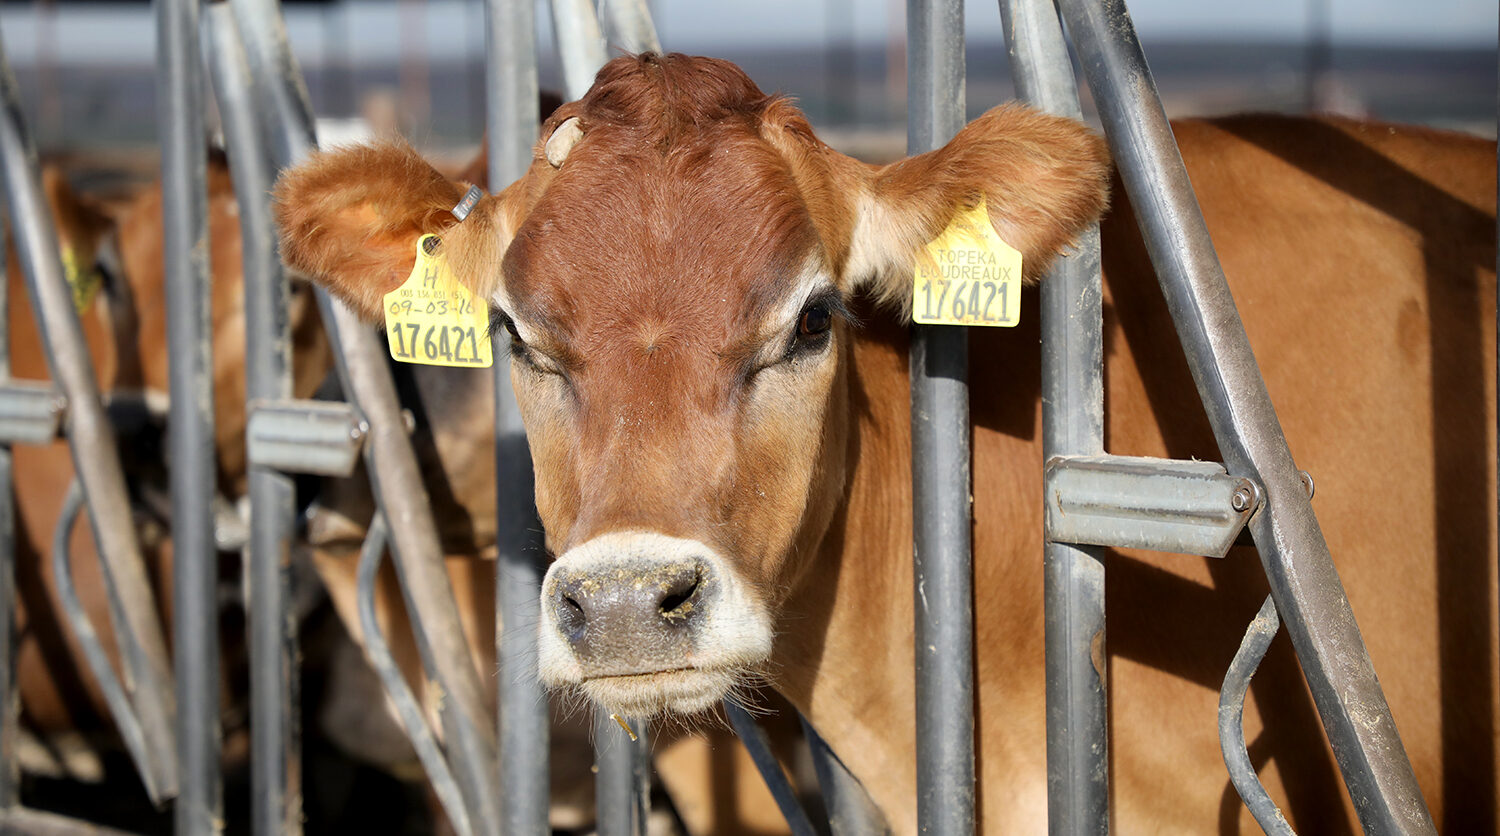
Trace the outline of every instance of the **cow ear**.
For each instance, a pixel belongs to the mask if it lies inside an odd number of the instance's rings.
[[[1107,149],[1102,139],[1080,123],[1013,104],[994,108],[964,128],[945,147],[871,171],[866,196],[858,205],[847,276],[886,302],[908,305],[916,253],[946,228],[958,211],[985,198],[991,222],[1000,238],[1022,253],[1024,278],[1034,282],[1057,255],[1089,224],[1097,220],[1107,205],[1110,167]]]
[[[408,145],[390,143],[371,146],[355,146],[322,152],[282,174],[273,191],[275,217],[280,229],[282,258],[291,268],[307,275],[347,303],[361,317],[374,321],[381,316],[383,296],[403,283],[414,266],[416,242],[425,234],[442,234],[459,222],[452,212],[468,187],[441,175]],[[465,238],[487,222],[494,198],[486,197],[473,209],[464,228]]]

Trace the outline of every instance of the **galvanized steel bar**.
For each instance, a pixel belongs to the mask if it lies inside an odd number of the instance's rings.
[[[889,834],[891,830],[861,783],[848,770],[804,716],[798,715],[809,750],[828,818],[830,836],[868,836],[872,834]]]
[[[1058,0],[1104,122],[1116,164],[1139,217],[1145,241],[1228,472],[1255,480],[1264,488],[1266,505],[1249,523],[1279,612],[1284,620],[1363,827],[1369,833],[1434,833],[1434,828],[1296,466],[1293,461],[1230,294],[1126,8],[1120,0]]]
[[[288,473],[303,473],[347,478],[357,469],[368,425],[351,404],[339,401],[271,400],[257,398],[250,403],[246,435],[248,461],[253,466],[278,470]]]
[[[236,20],[263,115],[265,140],[270,149],[273,167],[279,170],[316,147],[313,114],[306,86],[288,42],[278,0],[229,0]]]
[[[501,831],[508,836],[524,836],[547,831],[550,801],[549,770],[550,711],[547,690],[539,683],[536,623],[540,623],[540,586],[547,565],[542,528],[535,509],[531,458],[509,374],[507,335],[503,331],[495,337],[493,373],[497,519],[496,623],[500,793],[505,799]],[[486,0],[489,188],[495,192],[522,176],[529,166],[539,129],[535,4],[529,0]]]
[[[1218,720],[1221,750],[1233,784],[1263,830],[1270,836],[1294,836],[1292,829],[1259,780],[1246,748],[1243,730],[1243,714],[1244,702],[1252,677],[1279,629],[1279,619],[1272,596],[1268,596],[1250,625],[1227,671],[1220,693]]]
[[[291,477],[253,461],[247,478],[250,505],[247,583],[250,664],[251,796],[252,829],[258,833],[297,834],[303,829],[298,711],[297,621],[290,614],[290,550],[295,514],[295,490]],[[291,342],[285,312],[290,288],[280,263],[269,198],[273,178],[254,86],[231,7],[215,2],[206,9],[208,42],[205,53],[224,130],[239,213],[246,338],[246,405],[253,419],[255,404],[291,398]]]
[[[168,442],[172,515],[174,671],[178,711],[176,728],[180,791],[174,810],[177,834],[212,834],[222,830],[222,782],[220,774],[219,665],[217,571],[218,563],[212,502],[216,489],[209,242],[206,187],[207,169],[201,53],[199,47],[199,0],[155,0],[158,57],[157,94],[161,152],[166,317],[169,391]]]
[[[662,53],[660,41],[646,0],[604,0],[601,5],[610,45],[615,45],[629,53]]]
[[[66,402],[48,381],[9,380],[0,384],[0,442],[11,444],[47,444],[58,438]]]
[[[589,90],[598,71],[608,59],[608,54],[593,3],[589,0],[552,0],[551,5],[553,25],[556,43],[563,67],[564,86],[568,100],[578,100]]]
[[[599,836],[646,836],[647,801],[649,788],[646,784],[649,767],[648,729],[646,720],[618,720],[595,705],[593,709],[593,729],[596,767],[596,829]]]
[[[1096,455],[1092,456],[1060,456],[1046,461],[1043,479],[1046,536],[1049,542],[1085,544],[1117,548],[1134,548],[1223,558],[1258,505],[1260,491],[1251,480],[1228,475],[1221,463],[1192,460],[1175,460],[1146,457]],[[1080,644],[1090,646],[1092,633]]]
[[[377,616],[375,604],[379,571],[388,541],[388,528],[383,516],[377,513],[372,519],[361,549],[357,572],[357,604],[366,659],[370,662],[397,712],[397,717],[454,829],[459,836],[470,836],[472,829],[462,797],[444,755],[428,725],[419,701],[411,691],[386,642]]]
[[[65,495],[53,534],[51,559],[54,584],[71,632],[84,653],[85,661],[99,686],[127,751],[144,776],[150,761],[141,725],[134,709],[112,666],[100,640],[78,595],[72,576],[70,541],[72,532],[84,504],[83,493],[75,477]]]
[[[813,836],[817,833],[801,804],[794,788],[771,749],[768,736],[748,711],[731,700],[724,700],[723,707],[731,725],[748,752],[794,836]]]
[[[1105,657],[1105,578],[1102,548],[1049,541],[1043,551],[1046,642],[1048,824],[1051,834],[1106,834],[1109,828],[1107,702],[1105,674],[1092,660]],[[1098,224],[1081,234],[1077,251],[1056,261],[1041,285],[1043,461],[1059,456],[1095,455],[1103,453],[1102,296]],[[1001,0],[1000,5],[1011,72],[1021,99],[1047,112],[1075,119],[1083,118],[1067,47],[1053,0]]]
[[[84,491],[112,613],[116,621],[126,685],[141,721],[150,767],[143,776],[149,795],[158,800],[176,796],[178,778],[173,734],[176,706],[164,636],[136,534],[115,438],[102,404],[72,293],[64,277],[53,219],[41,191],[35,152],[24,126],[15,79],[0,47],[0,156],[6,200],[19,259],[28,287],[33,316],[39,326],[50,374],[69,405],[65,422],[74,467]]]
[[[970,491],[971,487],[967,330],[951,326],[913,326],[910,353],[912,436],[915,644],[917,732],[918,821],[923,834],[972,834],[975,806],[972,548]],[[959,0],[908,0],[908,153],[917,154],[942,146],[958,132],[965,122],[963,7]]]
[[[495,729],[484,706],[483,693],[459,619],[451,581],[444,566],[437,529],[387,361],[373,330],[348,308],[319,289],[320,310],[336,351],[341,380],[370,427],[364,452],[377,502],[389,524],[395,562],[423,663],[444,694],[441,710],[449,756],[476,834],[498,833],[499,821],[495,751]],[[238,0],[234,6],[252,71],[266,97],[262,111],[272,118],[272,129],[280,138],[273,162],[282,167],[304,159],[317,148],[305,89],[285,37],[285,27],[276,4],[267,0]]]
[[[0,442],[0,813],[16,809],[19,803],[20,768],[17,750],[20,706],[15,660],[17,646],[16,591],[16,513],[14,501],[13,449],[10,443]],[[0,383],[11,383],[10,332],[10,284],[7,236],[0,234]],[[0,222],[5,214],[0,211]]]

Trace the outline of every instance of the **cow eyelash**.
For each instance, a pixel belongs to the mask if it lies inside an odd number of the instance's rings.
[[[492,340],[502,332],[506,332],[509,337],[509,351],[511,356],[535,368],[537,366],[528,346],[519,334],[513,319],[498,308],[491,308],[488,332],[489,336]]]
[[[488,335],[492,338],[498,335],[502,329],[508,333],[514,343],[524,344],[516,329],[513,319],[507,315],[499,308],[490,308]]]

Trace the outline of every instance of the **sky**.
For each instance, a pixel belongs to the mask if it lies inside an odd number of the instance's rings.
[[[1301,39],[1308,31],[1308,2],[1327,2],[1334,44],[1383,43],[1494,48],[1497,38],[1496,0],[1136,0],[1128,5],[1142,40],[1174,38]],[[905,19],[903,0],[650,0],[665,48],[696,53],[759,44],[818,44],[852,35],[859,44],[878,44],[899,36]],[[431,55],[482,50],[478,32],[482,19],[478,0],[435,0],[420,6],[421,26],[412,27],[395,0],[362,0],[325,7],[301,5],[288,8],[292,44],[306,61],[328,48],[330,27],[339,27],[355,61],[369,61],[389,56],[415,28]],[[57,54],[64,59],[109,61],[149,56],[154,40],[154,23],[145,4],[130,6],[57,3]],[[0,7],[0,29],[9,59],[20,65],[31,61],[37,39],[37,4],[5,4]],[[966,0],[966,27],[970,40],[999,40],[1001,26],[995,1]]]

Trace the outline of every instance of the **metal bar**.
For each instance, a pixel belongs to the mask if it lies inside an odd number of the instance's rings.
[[[278,0],[229,0],[245,50],[264,120],[263,128],[273,167],[279,170],[316,148],[313,113],[303,77],[288,42]]]
[[[731,725],[748,752],[766,784],[794,836],[813,836],[817,833],[801,804],[791,783],[771,749],[767,734],[747,711],[731,700],[725,700],[723,706]]]
[[[57,438],[66,406],[66,400],[58,394],[50,382],[17,380],[9,380],[0,384],[0,442],[15,444],[47,444]]]
[[[609,59],[592,0],[552,0],[551,5],[554,33],[559,55],[563,65],[564,87],[569,100],[581,99],[592,84],[596,73]]]
[[[967,331],[959,326],[913,326],[910,353],[912,437],[915,645],[917,724],[918,823],[923,834],[972,834],[975,808],[972,555],[970,490],[971,486]],[[908,152],[921,153],[944,145],[964,125],[963,5],[957,0],[908,0]]]
[[[1260,491],[1251,480],[1228,475],[1220,463],[1127,456],[1090,455],[1049,458],[1044,467],[1045,530],[1048,541],[1120,548],[1137,548],[1223,558],[1259,503]],[[1082,646],[1092,645],[1092,633],[1081,641]]]
[[[1251,351],[1125,6],[1120,0],[1058,0],[1104,122],[1113,156],[1141,223],[1143,236],[1229,473],[1252,479],[1264,488],[1266,505],[1249,523],[1279,612],[1283,617],[1363,827],[1370,833],[1433,833],[1434,828],[1324,540]]]
[[[648,732],[646,720],[618,720],[595,705],[593,709],[593,725],[596,766],[596,827],[598,836],[646,836],[647,799],[649,787],[644,785],[649,763]]]
[[[498,663],[499,790],[506,799],[501,830],[507,836],[524,836],[547,831],[550,802],[549,769],[550,714],[548,695],[537,676],[538,640],[535,624],[540,623],[540,589],[547,562],[541,525],[535,509],[531,458],[510,378],[510,363],[497,361],[493,368],[497,494],[496,646]],[[535,5],[531,0],[486,0],[488,149],[490,190],[497,191],[526,173],[538,131],[539,97],[536,66]],[[507,337],[502,333],[495,336],[494,357],[506,357]]]
[[[20,706],[15,660],[17,642],[16,597],[16,517],[14,497],[13,449],[10,443],[0,443],[0,815],[19,806],[20,767],[17,748]],[[0,233],[0,382],[11,383],[10,330],[10,284],[6,236]],[[4,228],[2,211],[0,213],[0,228]]]
[[[319,401],[295,399],[256,399],[257,395],[251,395],[246,435],[248,460],[252,466],[290,473],[305,473],[346,478],[352,475],[357,467],[364,439],[369,427],[352,405],[341,401]],[[256,339],[277,336],[273,333]],[[290,391],[289,379],[285,391]]]
[[[890,834],[890,828],[861,783],[852,774],[807,720],[798,714],[809,750],[828,817],[829,830],[833,836],[866,836],[870,834]]]
[[[1272,596],[1268,596],[1247,629],[1241,645],[1229,666],[1220,694],[1218,720],[1221,749],[1233,784],[1263,830],[1270,836],[1295,836],[1290,826],[1259,780],[1245,746],[1243,727],[1244,700],[1252,677],[1279,629],[1279,620]]]
[[[336,352],[342,383],[370,426],[365,453],[377,504],[391,525],[393,554],[423,662],[445,696],[441,708],[450,758],[476,833],[498,833],[499,819],[495,751],[495,729],[484,706],[482,690],[457,613],[458,609],[449,577],[442,562],[437,529],[406,428],[392,376],[375,334],[357,315],[319,289],[319,305]],[[264,108],[280,138],[277,165],[288,165],[305,158],[317,148],[306,93],[286,39],[284,22],[275,3],[268,0],[241,0],[234,7],[251,68],[268,100]]]
[[[177,834],[212,834],[222,830],[222,781],[219,770],[220,750],[217,554],[212,500],[216,493],[211,332],[212,328],[206,182],[207,164],[199,34],[199,0],[156,0],[158,63],[157,91],[161,146],[166,322],[168,344],[170,489],[172,498],[174,671],[178,710],[176,727],[180,794],[174,808]]]
[[[605,0],[601,4],[605,23],[610,39],[609,43],[629,53],[662,53],[662,48],[646,0]]]
[[[24,125],[15,81],[0,45],[0,163],[14,237],[51,376],[69,404],[65,422],[71,456],[85,496],[111,607],[123,629],[117,630],[127,689],[138,709],[149,756],[146,784],[158,800],[176,795],[177,773],[173,735],[176,707],[164,634],[136,535],[115,437],[104,410],[72,294],[64,278],[53,220],[40,187],[35,151]]]
[[[290,545],[294,530],[295,490],[291,477],[254,461],[247,476],[250,511],[247,562],[251,711],[251,817],[254,833],[298,834],[303,828],[298,710],[297,621],[290,616]],[[290,336],[285,314],[289,287],[279,259],[269,197],[274,176],[266,150],[254,83],[230,6],[216,2],[207,7],[208,47],[205,52],[222,121],[239,212],[246,337],[246,401],[280,401],[292,397]],[[253,447],[254,433],[246,433]]]
[[[75,477],[65,496],[53,535],[51,560],[55,586],[67,620],[73,633],[84,653],[85,661],[99,686],[127,751],[135,762],[144,781],[149,780],[151,773],[147,768],[150,756],[139,717],[114,671],[98,636],[78,595],[72,578],[70,536],[84,504],[84,495]]]
[[[377,513],[372,520],[361,549],[357,572],[357,603],[365,654],[381,681],[396,710],[398,719],[455,831],[461,836],[469,836],[472,832],[468,814],[445,757],[428,725],[419,702],[408,686],[389,649],[376,614],[375,599],[378,575],[388,540],[388,528],[383,516]]]
[[[1105,583],[1103,548],[1047,541],[1043,551],[1046,642],[1047,755],[1049,832],[1055,834],[1107,833],[1109,828],[1107,701],[1105,673],[1092,660],[1105,658]],[[1098,224],[1081,234],[1077,252],[1058,260],[1041,283],[1043,461],[1066,455],[1094,455],[1103,453],[1102,298]],[[1082,113],[1067,47],[1052,0],[1001,0],[1000,5],[1011,71],[1020,99],[1047,112],[1080,120]]]

